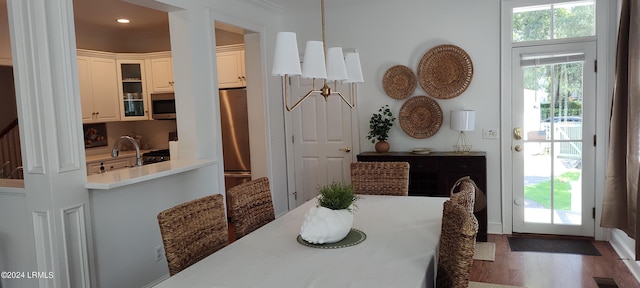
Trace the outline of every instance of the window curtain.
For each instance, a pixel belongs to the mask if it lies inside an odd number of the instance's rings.
[[[601,220],[601,227],[618,228],[626,232],[628,236],[636,240],[635,245],[636,260],[640,260],[640,238],[638,234],[640,230],[640,220],[637,213],[640,206],[638,194],[640,167],[640,72],[640,0],[622,0],[620,23],[618,35],[615,77],[610,124],[608,162]]]

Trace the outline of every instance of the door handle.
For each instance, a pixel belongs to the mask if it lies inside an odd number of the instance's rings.
[[[513,129],[513,136],[515,140],[521,140],[522,138],[522,129],[519,127]]]
[[[515,151],[518,152],[522,151],[522,149],[521,145],[516,145],[514,148]]]
[[[337,150],[342,151],[348,153],[352,150],[351,149],[350,147],[343,147],[345,148],[340,148]]]

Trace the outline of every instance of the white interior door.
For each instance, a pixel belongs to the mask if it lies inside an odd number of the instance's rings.
[[[295,178],[295,190],[294,194],[295,206],[289,205],[293,208],[316,196],[318,187],[337,181],[350,184],[350,164],[353,160],[352,143],[352,113],[356,113],[349,106],[345,104],[339,96],[332,95],[325,101],[324,97],[318,94],[310,95],[299,107],[292,111],[293,123],[293,130]],[[301,79],[294,79],[291,91],[293,101],[296,101],[312,89],[311,80]],[[317,88],[320,81],[316,81]],[[348,91],[346,88],[339,91]]]
[[[594,236],[594,219],[592,213],[594,205],[594,163],[595,151],[593,140],[595,133],[595,52],[595,42],[578,43],[512,48],[511,132],[512,174],[513,184],[513,232],[590,236]]]

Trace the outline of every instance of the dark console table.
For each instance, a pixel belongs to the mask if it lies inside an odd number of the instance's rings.
[[[357,155],[357,161],[386,161],[407,162],[410,164],[409,181],[409,196],[418,196],[447,197],[450,195],[450,190],[457,180],[464,176],[469,176],[485,194],[488,192],[486,188],[486,152],[472,152],[465,154],[460,154],[452,152],[432,152],[428,154],[417,154],[409,152],[389,152],[385,153],[365,152]],[[479,223],[479,231],[477,237],[477,241],[487,242],[487,207],[478,212],[474,213]]]

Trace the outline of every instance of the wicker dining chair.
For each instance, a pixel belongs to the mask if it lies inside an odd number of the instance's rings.
[[[227,191],[227,195],[229,210],[230,221],[233,226],[236,238],[239,239],[275,219],[275,215],[268,178],[263,177],[232,187]]]
[[[449,200],[444,201],[442,226],[438,252],[437,266],[436,287],[459,288],[468,287],[469,283],[475,248],[476,237],[478,230],[478,222],[474,215],[468,209]]]
[[[457,180],[451,189],[450,196],[451,201],[462,206],[466,208],[466,210],[472,213],[474,212],[475,201],[476,197],[476,186],[475,184],[468,175]]]
[[[352,162],[350,168],[352,186],[355,194],[378,195],[386,195],[407,196],[409,183],[409,163],[405,162]]]
[[[223,196],[219,194],[214,194],[180,204],[160,212],[157,216],[170,274],[172,276],[229,244],[228,231],[223,200]]]

